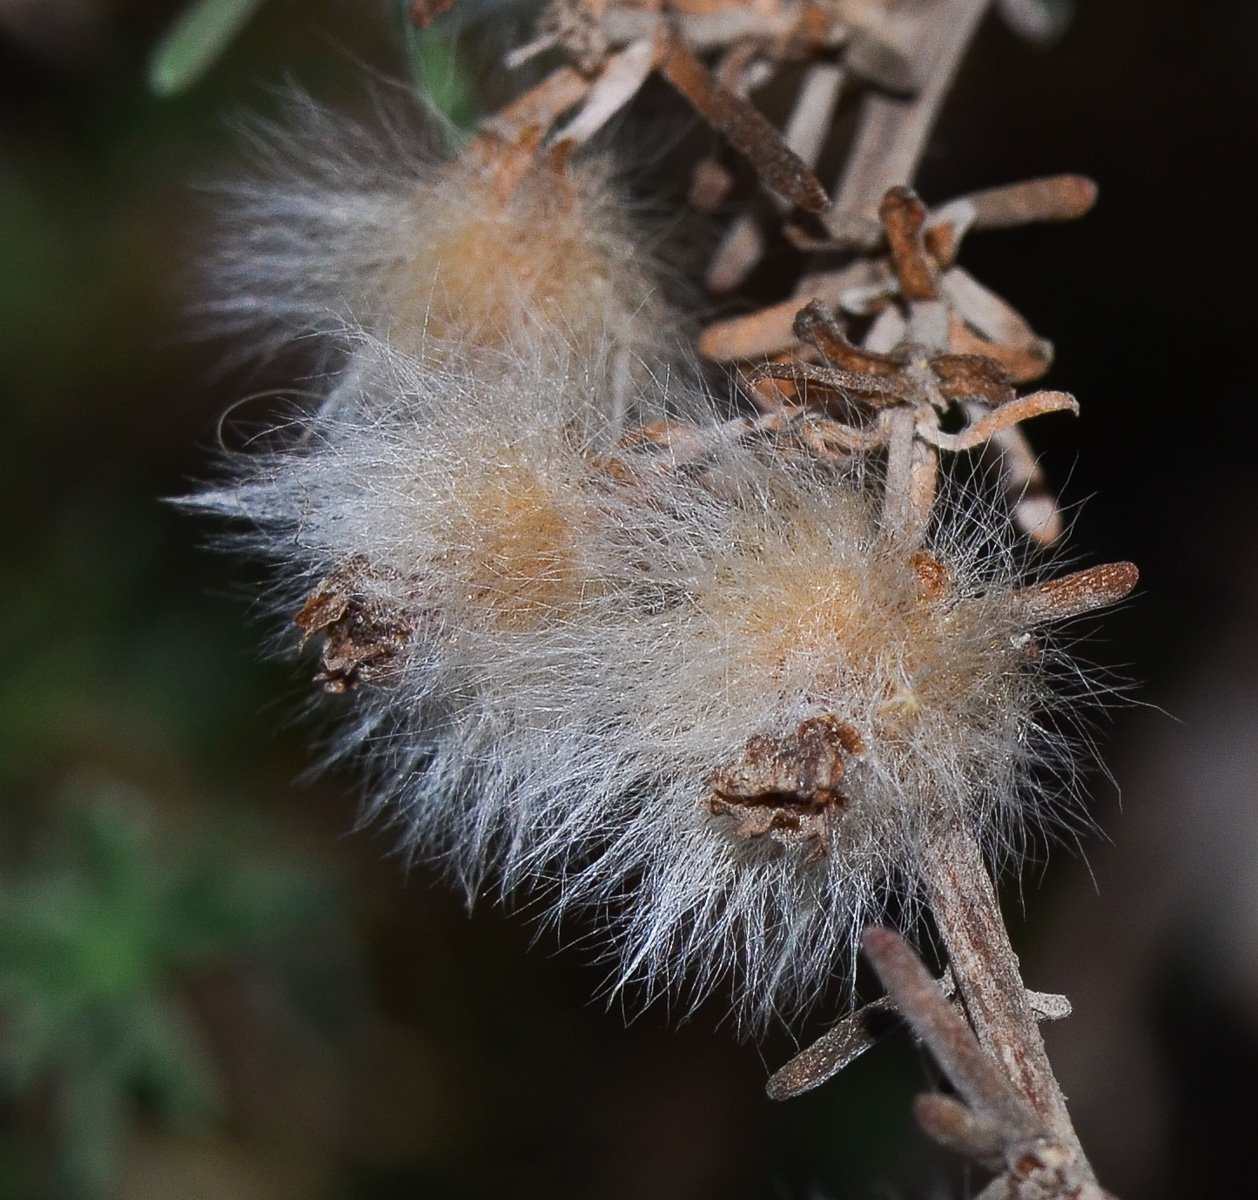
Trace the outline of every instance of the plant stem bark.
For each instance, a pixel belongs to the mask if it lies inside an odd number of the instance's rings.
[[[974,840],[967,832],[953,831],[936,837],[925,851],[923,864],[934,918],[969,1021],[981,1045],[993,1055],[1039,1117],[1082,1161],[1086,1162],[1057,1081],[1050,1064],[986,866]]]

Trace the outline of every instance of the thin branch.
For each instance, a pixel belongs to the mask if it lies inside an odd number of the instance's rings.
[[[1017,960],[1008,937],[988,872],[975,842],[967,833],[954,831],[937,837],[924,849],[922,867],[930,893],[931,909],[971,1025],[980,1044],[999,1062],[1013,1086],[1050,1130],[1077,1148],[1078,1141],[1026,996]]]
[[[890,187],[911,184],[930,133],[961,58],[992,0],[939,0],[923,7],[912,45],[905,52],[917,65],[919,89],[912,98],[899,98],[871,91],[864,99],[856,136],[831,213],[825,219],[826,226],[835,238],[866,246],[876,243],[879,233],[876,216],[881,200]]]
[[[973,1030],[939,992],[925,966],[899,935],[888,929],[870,928],[864,933],[863,949],[894,1003],[912,1029],[932,1053],[963,1101],[937,1093],[917,1097],[914,1112],[923,1130],[937,1142],[1000,1174],[980,1194],[988,1200],[1110,1200],[1098,1185],[1071,1129],[1047,1122],[1031,1098],[1013,1086],[989,1047],[980,1046]],[[1017,997],[1026,1002],[1013,960]],[[974,1025],[970,1000],[961,992]],[[995,921],[1003,935],[1003,923]]]
[[[930,1050],[953,1085],[974,1112],[1004,1130],[1031,1137],[1045,1136],[1049,1130],[1047,1124],[1038,1118],[989,1054],[981,1048],[963,1017],[946,1000],[935,981],[909,946],[894,932],[876,927],[866,930],[862,943],[866,954],[897,1009]]]

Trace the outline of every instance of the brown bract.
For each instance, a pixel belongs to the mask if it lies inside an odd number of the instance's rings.
[[[806,720],[786,736],[758,735],[750,738],[739,759],[714,771],[708,782],[712,790],[704,804],[713,815],[733,817],[733,832],[739,837],[756,838],[768,835],[787,845],[810,844],[809,861],[825,856],[829,845],[833,815],[846,801],[839,789],[846,767],[846,757],[862,754],[866,745],[855,727],[830,714]]]
[[[971,426],[962,439],[924,435],[938,449],[957,450],[979,446],[996,469],[1020,527],[1035,543],[1048,546],[1060,536],[1064,522],[1018,422],[1038,413],[1072,406],[1063,393],[1043,392],[993,414],[992,407],[1015,399],[1009,385],[1031,382],[1044,374],[1052,362],[1052,349],[1013,308],[955,264],[962,240],[969,230],[1003,228],[1032,221],[1067,220],[1084,214],[1096,200],[1096,186],[1081,175],[1060,175],[976,192],[929,211],[906,186],[891,187],[883,196],[875,222],[839,265],[805,275],[792,298],[751,314],[717,322],[706,329],[698,342],[704,355],[720,362],[773,357],[774,363],[757,371],[786,380],[814,362],[817,350],[835,367],[872,374],[886,374],[870,357],[861,362],[843,334],[846,321],[875,319],[865,340],[869,351],[901,349],[917,335],[950,378],[940,380],[944,397],[961,403]],[[867,451],[887,443],[887,433],[804,427],[804,440],[824,456]],[[841,238],[802,240],[797,227],[787,225],[787,234],[810,250],[835,250],[846,244]],[[972,377],[977,360],[987,360],[980,380],[959,378],[960,361],[948,363],[943,356],[970,361],[964,372]],[[721,279],[734,278],[738,271],[718,254]],[[761,400],[774,395],[762,387],[755,394]],[[826,320],[803,316],[811,307]],[[929,501],[929,489],[921,489],[919,499]]]
[[[907,442],[908,465],[905,485],[918,527],[924,528],[934,496],[934,458],[937,451],[960,452],[984,447],[1000,435],[1009,436],[1020,422],[1049,411],[1077,411],[1076,401],[1066,393],[1046,390],[1017,398],[1008,374],[999,362],[987,356],[932,352],[929,348],[904,341],[887,354],[853,347],[830,310],[815,300],[797,313],[793,332],[823,360],[819,365],[795,356],[755,368],[746,375],[753,397],[767,413],[782,412],[781,431],[819,457],[834,460],[887,448],[889,456],[889,493],[896,484],[897,444]],[[897,199],[886,211],[900,227],[903,271],[927,290],[934,286],[902,222],[904,211]],[[959,409],[967,423],[958,432],[946,432],[940,425],[952,410]]]
[[[1053,390],[1017,397],[1013,384],[1042,374],[1049,361],[1049,349],[1009,307],[950,262],[960,237],[982,210],[995,223],[1012,213],[1072,214],[1095,193],[1073,176],[1026,186],[1014,197],[985,192],[982,204],[969,202],[934,223],[920,199],[907,187],[889,188],[878,210],[887,253],[861,279],[862,259],[845,269],[849,287],[797,309],[773,361],[744,370],[757,404],[786,418],[778,422],[798,444],[823,458],[838,459],[885,449],[888,457],[888,519],[923,530],[935,496],[936,453],[981,449],[994,463],[1020,528],[1038,544],[1051,544],[1060,534],[1063,522],[1018,424],[1031,417],[1054,411],[1078,411],[1073,396]],[[739,357],[749,346],[731,326],[714,326],[704,333],[699,345],[711,358]],[[843,323],[846,312],[876,316],[864,348],[849,342]],[[743,322],[781,324],[789,308],[779,305]],[[958,410],[966,423],[955,433],[941,427],[950,410]],[[754,345],[765,330],[749,327]]]
[[[389,610],[372,592],[371,581],[383,578],[381,573],[371,568],[363,556],[356,555],[321,581],[293,620],[302,631],[301,646],[318,633],[325,637],[320,652],[321,668],[314,678],[330,693],[343,693],[384,674],[403,649],[413,629],[411,621]]]

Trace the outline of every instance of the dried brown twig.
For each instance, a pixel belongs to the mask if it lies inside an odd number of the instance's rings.
[[[914,952],[890,929],[872,928],[865,932],[864,950],[895,1005],[934,1056],[961,1099],[940,1093],[920,1095],[914,1107],[918,1122],[936,1142],[998,1173],[979,1200],[1105,1200],[1108,1194],[1100,1188],[1074,1134],[1032,1020],[1029,1033],[1018,1030],[1016,1064],[1024,1076],[1034,1076],[1037,1086],[1033,1099],[1012,1084],[1004,1070],[1010,1062],[999,1062],[979,1042],[973,1030],[949,1003]],[[986,1013],[1000,1026],[1023,1022],[996,1007]],[[975,1000],[962,991],[966,1011],[973,1025]]]
[[[871,348],[880,332],[877,324],[863,349],[851,345],[830,306],[815,299],[797,312],[790,328],[795,345],[814,348],[826,365],[818,366],[795,355],[751,369],[746,376],[757,402],[769,410],[791,401],[798,409],[826,414],[804,427],[805,441],[824,458],[884,448],[888,451],[887,523],[915,535],[924,528],[933,501],[936,451],[956,452],[997,445],[997,464],[1020,526],[1034,539],[1048,544],[1060,534],[1060,516],[1042,489],[1027,491],[1035,476],[1033,457],[1018,426],[1030,417],[1053,411],[1078,411],[1073,396],[1046,390],[1018,398],[1012,386],[1015,378],[999,354],[999,343],[957,334],[965,327],[948,280],[959,268],[942,271],[959,240],[958,223],[929,225],[926,208],[908,188],[891,188],[878,211],[887,247],[882,298],[898,297],[906,311],[883,307],[881,337],[896,343],[889,353]],[[1001,209],[999,201],[988,205],[997,212],[1041,210],[1059,202],[1054,189],[1021,187],[1018,199]],[[939,422],[952,406],[960,406],[968,420],[958,433],[943,433]],[[1024,346],[1029,336],[1007,319],[1001,334]],[[860,424],[861,409],[877,411],[876,421]],[[756,387],[772,379],[789,389]],[[993,314],[982,322],[989,329],[1000,325]],[[1037,209],[1027,203],[1028,192],[1041,203]],[[963,311],[973,314],[979,305],[970,302]]]
[[[881,1039],[887,1020],[898,1012],[890,995],[869,1002],[842,1019],[828,1032],[789,1061],[771,1076],[766,1086],[767,1095],[773,1100],[786,1100],[816,1088],[837,1074]],[[1027,990],[1026,996],[1037,1021],[1061,1020],[1071,1015],[1071,1004],[1065,996]],[[958,1005],[955,981],[949,971],[937,982],[942,994],[954,1005]]]
[[[660,72],[695,108],[713,128],[725,136],[732,147],[747,158],[766,188],[785,201],[809,212],[820,212],[829,206],[829,199],[816,176],[761,114],[745,99],[714,82],[699,62],[678,37],[669,38],[659,64]]]

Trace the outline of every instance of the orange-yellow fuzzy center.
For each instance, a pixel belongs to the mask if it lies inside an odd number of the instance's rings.
[[[432,340],[465,339],[476,345],[501,346],[526,328],[553,328],[561,339],[584,341],[603,326],[611,263],[589,228],[580,202],[538,194],[549,180],[552,188],[561,186],[547,176],[524,179],[511,195],[502,199],[483,188],[468,193],[464,206],[448,206],[443,218],[423,230],[423,246],[398,274],[396,285],[400,325]]]
[[[843,565],[822,545],[791,544],[770,539],[757,554],[744,556],[705,600],[737,665],[733,674],[742,688],[802,690],[846,720],[858,715],[851,706],[872,706],[875,722],[892,730],[928,707],[981,705],[1017,657],[1008,636],[992,624],[993,610],[982,602],[956,598],[938,561],[888,561],[856,568]]]
[[[755,571],[748,574],[723,597],[715,597],[717,618],[736,642],[738,657],[745,659],[752,670],[777,675],[782,672],[791,656],[803,654],[815,658],[859,640],[859,626],[863,623],[862,601],[855,579],[849,574],[837,571],[791,574],[778,572],[770,562],[759,562]]]
[[[463,599],[493,628],[515,630],[537,628],[576,602],[582,596],[582,582],[574,536],[579,525],[590,518],[579,503],[557,494],[524,462],[505,464],[497,472],[464,489],[460,497]]]

